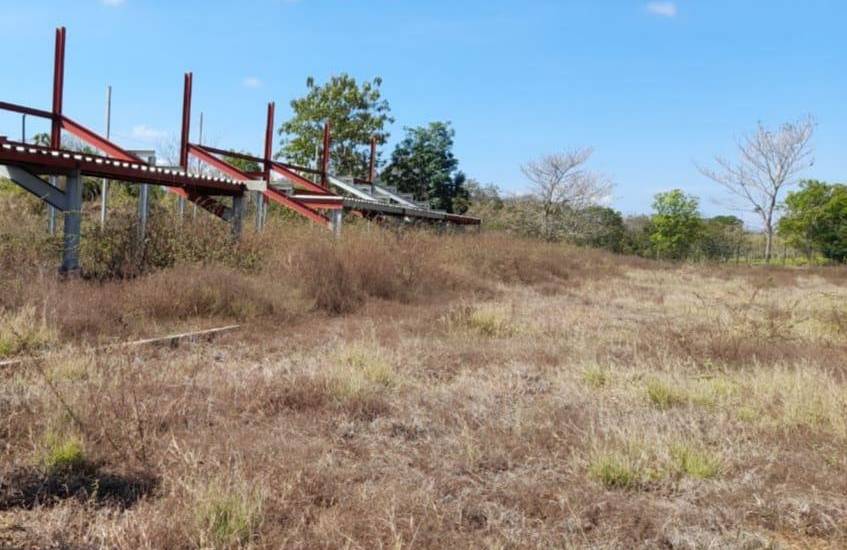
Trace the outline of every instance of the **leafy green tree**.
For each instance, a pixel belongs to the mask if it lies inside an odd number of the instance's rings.
[[[262,171],[262,168],[258,162],[235,156],[225,156],[224,161],[230,164],[243,172],[250,173],[254,173]],[[232,150],[230,151],[234,153],[239,153],[238,151]]]
[[[38,133],[31,138],[31,142],[35,145],[46,147],[49,147],[51,143],[51,138],[50,134],[46,133]]]
[[[428,202],[432,208],[459,213],[465,212],[469,205],[469,193],[465,187],[466,177],[458,168],[459,163],[452,152],[455,133],[448,122],[434,122],[425,127],[406,128],[406,136],[393,152],[389,166],[382,173],[382,181],[395,187],[402,192],[413,194],[416,200]]]
[[[471,206],[474,210],[481,208],[501,209],[504,205],[504,200],[501,196],[499,188],[493,184],[483,184],[472,178],[468,178],[464,186],[468,193]]]
[[[321,150],[324,122],[329,121],[332,127],[331,166],[334,173],[362,178],[367,177],[371,139],[376,138],[378,144],[384,144],[388,137],[384,126],[393,122],[388,102],[382,98],[380,87],[383,81],[378,77],[360,84],[352,77],[346,74],[334,76],[325,85],[316,85],[313,78],[308,78],[306,84],[308,91],[306,96],[292,101],[293,117],[282,124],[279,130],[282,148],[278,156],[284,156],[292,162],[308,166]]]
[[[635,215],[624,218],[624,226],[626,231],[623,252],[646,257],[652,255],[652,250],[651,235],[653,231],[651,217],[647,215]]]
[[[802,182],[800,191],[789,193],[785,201],[786,212],[778,225],[779,235],[785,238],[789,245],[810,252],[817,251],[830,260],[844,263],[847,259],[847,186],[840,184],[830,184],[813,180]]]
[[[611,208],[597,205],[592,205],[575,212],[576,224],[573,239],[577,244],[598,248],[603,248],[615,252],[622,252],[624,248],[626,235],[626,229],[621,213]]]
[[[743,221],[735,216],[722,215],[703,220],[697,246],[700,255],[706,259],[727,261],[737,254],[743,244],[745,235]]]
[[[665,193],[660,193],[655,196],[653,207],[655,212],[651,219],[651,230],[650,239],[653,249],[659,257],[674,259],[682,259],[687,257],[697,241],[700,231],[702,222],[698,211],[699,203],[698,199],[680,190],[676,189]]]

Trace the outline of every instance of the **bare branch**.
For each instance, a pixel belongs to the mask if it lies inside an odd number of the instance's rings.
[[[522,171],[532,185],[532,196],[541,203],[542,211],[542,228],[545,238],[552,239],[556,237],[553,219],[561,215],[563,210],[567,208],[578,210],[601,202],[610,195],[612,184],[608,177],[588,171],[584,166],[594,151],[590,148],[580,148],[560,153],[547,155],[522,166]]]
[[[811,141],[816,123],[811,116],[794,122],[785,123],[776,130],[769,130],[759,123],[755,133],[744,137],[737,143],[739,158],[735,163],[720,157],[715,158],[716,168],[698,167],[702,174],[719,184],[748,204],[751,210],[761,218],[767,236],[765,256],[770,259],[774,227],[774,217],[778,207],[782,190],[798,183],[799,174],[814,164]]]

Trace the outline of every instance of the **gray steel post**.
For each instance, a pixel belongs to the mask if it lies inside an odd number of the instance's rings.
[[[264,195],[261,191],[256,191],[254,196],[256,205],[255,221],[256,231],[258,232],[262,231],[264,225],[265,219]]]
[[[182,221],[184,217],[186,202],[184,197],[180,196],[178,199],[178,204],[177,202],[179,220]]]
[[[232,225],[232,234],[235,239],[239,239],[241,235],[243,226],[244,206],[244,195],[233,196],[232,215],[231,221]]]
[[[149,184],[143,184],[140,186],[139,197],[139,235],[141,240],[144,240],[146,236],[146,230],[149,208]]]
[[[105,226],[105,224],[107,213],[107,208],[109,184],[107,179],[103,178],[101,185],[101,205],[100,220],[101,228]],[[108,85],[106,93],[106,108],[105,115],[106,131],[105,136],[107,140],[110,138],[110,126],[111,104],[111,95],[112,89],[110,85]]]
[[[48,205],[48,231],[51,236],[55,236],[55,229],[56,209],[52,205]],[[52,186],[58,188],[56,176],[50,176],[49,181]]]
[[[82,183],[80,172],[76,171],[67,176],[65,190],[68,203],[67,209],[64,213],[64,234],[62,263],[60,270],[61,274],[71,275],[79,272],[79,250],[81,238]]]
[[[331,221],[331,226],[334,236],[337,238],[341,236],[342,223],[343,217],[343,209],[337,209],[331,211],[330,219]]]

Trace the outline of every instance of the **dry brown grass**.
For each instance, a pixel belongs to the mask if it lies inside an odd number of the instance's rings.
[[[396,234],[351,225],[341,242],[306,227],[280,225],[256,240],[257,261],[242,266],[225,258],[201,264],[187,261],[128,280],[58,282],[39,258],[1,278],[21,292],[3,301],[4,322],[46,331],[33,350],[76,351],[0,372],[0,547],[219,548],[535,547],[638,548],[839,548],[847,545],[847,331],[843,330],[847,292],[842,272],[722,269],[662,265],[495,235]],[[95,353],[86,351],[92,342],[236,320],[246,327],[214,342]]]

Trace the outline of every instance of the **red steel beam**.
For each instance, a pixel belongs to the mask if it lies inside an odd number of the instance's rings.
[[[51,119],[55,118],[51,112],[42,110],[5,102],[0,101],[0,110],[5,110],[42,118]]]
[[[0,163],[9,163],[30,166],[37,173],[67,173],[73,170],[79,170],[83,175],[106,178],[131,183],[145,183],[169,187],[190,189],[196,192],[217,195],[234,195],[242,193],[242,187],[230,182],[192,176],[172,170],[160,169],[146,169],[150,166],[142,162],[118,161],[111,158],[68,151],[59,151],[44,147],[38,147],[12,142],[7,142],[13,147],[0,147]]]
[[[186,73],[184,84],[184,93],[181,150],[181,167],[187,168],[189,155],[193,155],[231,177],[242,180],[251,180],[250,175],[214,155],[217,154],[239,158],[245,158],[250,156],[189,143],[188,131],[190,124],[190,114],[193,77],[192,73]],[[273,106],[269,106],[268,115],[268,125],[266,129],[265,159],[250,158],[264,165],[265,177],[269,183],[271,170],[284,173],[290,180],[300,180],[301,185],[308,188],[319,187],[284,167],[277,165],[270,160],[271,154],[269,148],[272,140]],[[306,204],[290,197],[268,186],[264,194],[268,199],[295,211],[317,223],[328,225],[329,221],[327,217],[311,208]],[[322,188],[320,192],[327,193]]]
[[[303,188],[311,192],[319,194],[329,194],[326,188],[305,178],[283,164],[271,160],[271,169],[290,181],[295,185]]]
[[[139,158],[123,149],[112,142],[102,137],[78,123],[66,117],[62,116],[60,122],[60,128],[64,129],[90,145],[102,151],[112,158],[131,162],[147,164]]]
[[[223,173],[235,179],[247,181],[251,179],[248,174],[209,153],[204,147],[193,144],[188,144],[188,152],[204,162],[212,166]]]
[[[192,143],[189,143],[189,147],[198,147],[211,154],[240,159],[256,163],[260,165],[264,164],[264,159],[249,154],[236,151],[231,151],[210,146]]]
[[[314,210],[302,202],[274,189],[269,187],[263,194],[270,200],[295,211],[317,223],[329,226],[329,219],[322,214]]]
[[[314,209],[318,209],[335,210],[344,208],[343,201],[343,197],[328,195],[316,195],[306,196],[296,195],[290,198],[292,198]]]
[[[328,193],[326,189],[296,173],[295,170],[300,170],[300,168],[268,159],[271,171],[281,175],[296,185],[314,193],[335,196]],[[192,153],[199,149],[209,155],[217,155],[241,159],[261,164],[265,163],[265,159],[243,153],[235,152],[204,145],[189,143],[189,149]],[[264,178],[264,172],[257,174],[241,172],[245,179]],[[224,162],[219,159],[214,160]]]
[[[316,175],[320,175],[322,171],[312,168],[299,166],[290,163],[278,162],[278,164],[291,170],[296,170],[294,171],[308,173]]]
[[[269,186],[263,194],[270,200],[295,211],[311,220],[321,224],[329,224],[328,218],[322,214],[316,211],[306,203],[288,196]],[[231,177],[243,180],[250,180],[249,175],[220,159],[216,157],[203,147],[193,144],[189,144],[189,153]]]
[[[196,144],[192,143],[193,146],[200,146],[207,152],[212,154],[241,159],[257,163],[263,165],[266,159],[245,153],[218,148],[212,146]],[[311,168],[298,166],[293,164],[270,160],[272,169],[274,165],[283,167],[293,171],[310,173],[320,175],[322,171]]]
[[[214,198],[204,194],[199,194],[190,190],[177,189],[176,192],[209,212],[222,219],[225,219],[225,215],[227,210],[226,206]]]

